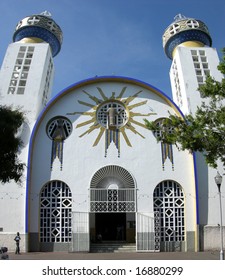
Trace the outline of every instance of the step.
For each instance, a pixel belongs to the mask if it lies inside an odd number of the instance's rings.
[[[118,252],[116,253],[123,252],[135,252],[136,250],[136,244],[134,243],[123,243],[125,242],[119,243],[115,242],[111,242],[107,243],[106,242],[102,243],[92,243],[91,246],[90,251],[93,252]]]

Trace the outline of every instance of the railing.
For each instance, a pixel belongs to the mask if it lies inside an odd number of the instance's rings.
[[[153,213],[137,213],[136,216],[136,250],[139,251],[146,251],[159,252],[160,250],[160,224],[159,215],[158,211]]]

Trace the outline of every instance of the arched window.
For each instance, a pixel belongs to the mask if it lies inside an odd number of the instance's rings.
[[[154,204],[154,211],[159,213],[160,222],[161,240],[162,242],[171,241],[184,241],[185,239],[184,204],[184,195],[183,191],[181,187],[178,183],[168,180],[170,181],[164,181],[158,184],[155,189],[153,194]]]
[[[71,242],[71,227],[72,205],[72,194],[69,187],[63,182],[59,181],[51,181],[45,185],[42,189],[40,193],[40,242]]]

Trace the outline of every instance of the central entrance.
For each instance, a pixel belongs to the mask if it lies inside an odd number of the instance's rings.
[[[96,242],[107,241],[114,242],[120,242],[135,243],[135,239],[136,221],[135,216],[136,218],[136,213],[134,212],[132,213],[90,213],[90,227],[91,241],[95,243]]]
[[[136,202],[136,190],[134,180],[131,174],[125,169],[119,166],[111,165],[110,166],[106,166],[98,170],[94,175],[91,181],[90,196],[90,228],[91,240],[95,241],[112,241],[131,242],[135,242],[135,224]]]
[[[126,241],[126,213],[97,213],[96,216],[95,224],[97,236],[101,236],[103,242],[104,241]]]

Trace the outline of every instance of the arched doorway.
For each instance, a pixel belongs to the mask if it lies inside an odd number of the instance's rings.
[[[116,241],[135,242],[135,223],[136,201],[136,190],[134,178],[132,176],[127,170],[122,167],[115,165],[110,165],[102,168],[97,171],[92,178],[90,192],[90,232],[92,241],[98,241],[99,239],[107,241]]]
[[[184,197],[184,193],[181,186],[176,182],[171,180],[167,180],[162,182],[157,185],[155,189],[153,194],[154,204],[154,212],[159,212],[160,228],[160,242],[162,251],[170,251],[181,250],[182,242],[185,241],[185,220]]]
[[[72,221],[71,223],[72,215],[72,194],[69,187],[65,183],[61,181],[52,181],[43,186],[40,192],[40,218],[39,235],[41,250],[46,251],[52,251],[56,249],[56,247],[63,249],[64,245],[71,242],[72,232]]]

